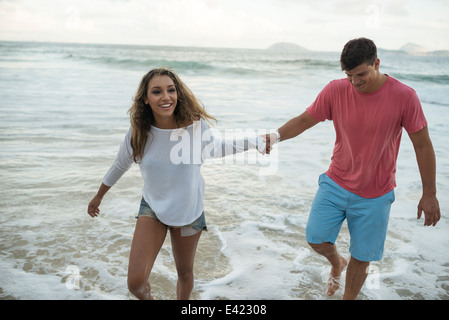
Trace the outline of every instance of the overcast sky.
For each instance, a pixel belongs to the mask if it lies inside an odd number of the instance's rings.
[[[31,0],[0,0],[0,40],[131,44],[221,47],[248,48],[265,48],[276,42],[292,42],[312,50],[339,51],[347,40],[362,36],[372,38],[380,48],[398,49],[407,42],[417,43],[431,50],[449,50],[449,0],[303,0]]]

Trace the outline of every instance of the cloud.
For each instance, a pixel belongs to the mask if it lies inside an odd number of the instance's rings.
[[[61,1],[43,0],[41,1],[30,1],[0,2],[0,35],[2,39],[87,42],[141,44],[169,44],[188,45],[196,43],[229,46],[233,43],[242,45],[255,39],[261,39],[269,33],[279,32],[280,27],[265,16],[253,13],[257,10],[248,4],[236,6],[237,2],[221,2],[217,0],[201,0],[191,1],[169,0],[160,1],[136,0],[95,0]]]
[[[447,34],[449,30],[447,19],[449,7],[444,0],[430,0],[425,2],[418,0],[373,0],[368,2],[357,0],[324,0],[320,1],[290,0],[134,0],[26,0],[0,1],[0,40],[85,42],[189,46],[242,47],[265,48],[275,42],[292,42],[314,50],[339,50],[349,38],[361,36],[371,37],[384,47],[396,49],[406,42],[417,42],[434,49],[447,49]]]

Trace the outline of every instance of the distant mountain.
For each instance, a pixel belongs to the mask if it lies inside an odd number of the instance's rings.
[[[412,55],[417,55],[438,56],[449,56],[449,51],[445,50],[431,51],[424,47],[420,45],[412,43],[407,43],[400,48],[399,51],[402,51]]]
[[[398,50],[406,52],[410,54],[422,54],[424,55],[428,53],[429,51],[428,49],[424,47],[417,44],[411,43],[407,43]]]
[[[302,47],[293,43],[285,42],[279,42],[277,43],[276,43],[267,48],[267,50],[272,51],[281,52],[279,51],[286,52],[299,52],[308,51],[308,49],[304,47]]]

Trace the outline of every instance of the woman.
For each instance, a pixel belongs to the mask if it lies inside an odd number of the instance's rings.
[[[144,183],[142,198],[130,252],[128,274],[128,288],[138,299],[152,299],[150,286],[148,279],[154,263],[169,229],[171,238],[173,254],[178,275],[177,292],[177,299],[189,299],[193,286],[193,266],[197,245],[203,229],[207,230],[204,214],[203,198],[204,182],[200,172],[201,165],[205,159],[244,151],[255,147],[263,154],[265,150],[265,142],[255,137],[231,142],[221,141],[212,135],[206,121],[216,120],[207,113],[189,89],[176,74],[167,69],[159,68],[148,72],[142,79],[130,111],[131,127],[120,147],[115,161],[105,176],[97,193],[88,206],[88,214],[92,217],[98,216],[100,203],[107,192],[131,166],[134,161],[139,164]]]

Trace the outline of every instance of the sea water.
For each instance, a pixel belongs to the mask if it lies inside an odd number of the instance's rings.
[[[214,127],[220,132],[240,132],[249,129],[255,132],[269,132],[305,110],[329,81],[345,76],[339,69],[339,52],[273,52],[265,50],[0,42],[0,299],[132,299],[126,284],[128,257],[143,185],[138,166],[134,165],[109,192],[103,200],[100,217],[93,219],[87,215],[87,205],[96,192],[129,126],[128,110],[142,76],[153,67],[168,67],[178,73],[218,122]],[[332,122],[327,121],[317,125],[300,136],[276,146],[272,154],[263,156],[254,151],[223,161],[210,161],[203,164],[202,173],[206,182],[205,207],[208,230],[201,237],[195,261],[195,284],[192,299],[341,299],[343,288],[331,298],[326,297],[326,282],[330,268],[325,259],[312,251],[305,241],[305,228],[312,200],[317,189],[318,176],[328,169],[335,137]],[[421,183],[412,144],[404,131],[398,162],[396,200],[392,208],[383,261],[371,263],[369,275],[360,293],[359,299],[449,299],[449,221],[447,217],[449,189],[449,57],[429,56],[413,56],[400,52],[379,50],[382,71],[414,88],[421,99],[437,158],[437,185],[442,218],[436,227],[423,227],[423,220],[416,220],[416,209],[421,193]],[[149,278],[156,299],[174,299],[177,278],[168,235]],[[349,259],[349,234],[345,223],[336,242],[339,252]]]

